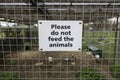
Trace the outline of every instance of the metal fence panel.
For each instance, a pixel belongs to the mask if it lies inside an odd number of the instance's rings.
[[[120,1],[118,0],[0,0],[0,80],[119,80],[120,78],[119,45],[120,47],[119,34],[119,25]],[[82,50],[81,52],[69,51],[51,51],[43,52],[38,50],[38,25],[37,25],[39,20],[60,20],[60,21],[64,20],[83,21],[83,33]]]

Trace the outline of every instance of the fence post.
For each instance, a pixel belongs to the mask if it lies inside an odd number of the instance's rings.
[[[117,31],[120,31],[119,26],[119,16],[117,16],[117,19],[115,29],[115,43],[114,47],[115,45],[114,50],[114,61],[115,59],[114,63],[116,64],[120,63],[119,61],[120,55],[120,51],[119,53],[120,49],[119,51],[120,47],[119,48],[120,44],[120,38],[119,40],[120,36],[120,32]]]

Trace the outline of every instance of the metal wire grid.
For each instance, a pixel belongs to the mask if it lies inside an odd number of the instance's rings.
[[[118,17],[119,13],[119,1],[115,0],[111,1],[112,0],[96,0],[98,1],[92,0],[79,0],[81,1],[75,0],[44,0],[44,2],[37,0],[5,0],[3,1],[1,0],[0,9],[0,17],[5,19],[3,20],[6,21],[18,23],[18,25],[13,28],[9,28],[11,27],[9,26],[6,28],[1,25],[0,31],[0,35],[5,34],[4,36],[0,37],[0,47],[1,45],[0,52],[1,56],[0,61],[1,62],[0,67],[0,79],[3,80],[9,80],[10,78],[13,80],[78,80],[95,80],[95,77],[90,78],[88,75],[85,78],[82,71],[82,69],[86,67],[88,71],[84,73],[89,74],[89,67],[91,70],[91,68],[95,69],[95,71],[90,73],[92,73],[92,75],[99,73],[103,74],[105,77],[104,79],[100,74],[101,78],[98,80],[103,80],[105,79],[110,80],[114,80],[118,78],[116,77],[112,77],[112,71],[111,73],[109,68],[112,66],[120,66],[116,64],[114,64],[115,48],[116,49],[115,39],[120,39],[116,37],[115,36],[115,31],[117,34],[116,28],[118,21],[117,19],[115,23],[113,23],[107,22],[107,20],[114,17]],[[83,42],[83,46],[85,49],[83,48],[83,53],[81,52],[42,52],[38,51],[38,26],[34,26],[35,23],[36,25],[38,20],[80,20],[84,21],[84,32],[83,37],[84,41]],[[103,58],[96,60],[93,56],[92,58],[88,56],[89,55],[84,52],[87,52],[85,46],[88,45],[93,45],[98,47],[103,51],[102,56],[103,54]],[[53,62],[49,62],[48,58],[53,56],[54,60]],[[104,41],[100,44],[98,44],[96,40],[100,39]],[[89,31],[89,27],[90,29],[91,27],[96,30]],[[18,28],[19,26],[23,26],[25,28]],[[40,7],[40,3],[44,4]],[[112,28],[112,31],[107,29]],[[10,3],[12,3],[15,5],[10,5]],[[67,58],[71,60],[66,61]],[[84,4],[79,4],[79,3],[83,3]],[[24,3],[23,5],[20,3]],[[13,20],[15,21],[11,21],[11,19]],[[86,4],[89,3],[89,5]],[[117,70],[116,73],[118,73]],[[106,4],[109,3],[108,5]],[[106,27],[109,26],[111,27]],[[89,57],[84,57],[87,56]]]

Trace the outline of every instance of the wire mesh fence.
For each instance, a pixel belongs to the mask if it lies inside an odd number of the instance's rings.
[[[120,21],[119,17],[120,7],[120,1],[118,0],[0,0],[0,80],[119,80],[120,78],[120,64],[119,60],[120,56],[119,51],[120,42],[119,35],[119,25]],[[38,48],[39,44],[38,35],[38,21],[40,20],[56,20],[65,21],[63,20],[72,21],[83,21],[83,28],[82,47],[82,51],[39,51]],[[46,29],[45,32],[47,32]]]

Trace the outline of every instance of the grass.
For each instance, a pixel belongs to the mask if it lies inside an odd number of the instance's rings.
[[[82,68],[79,72],[78,70],[76,77],[80,79],[77,80],[106,80],[105,77],[106,76],[104,76],[98,71],[94,69],[90,68]]]
[[[83,50],[86,48],[86,45],[93,45],[97,47],[101,50],[102,50],[103,56],[105,58],[114,58],[114,45],[115,41],[114,43],[115,39],[115,32],[113,32],[107,31],[109,32],[105,31],[107,32],[99,31],[95,31],[94,33],[92,32],[85,31],[84,33],[84,37]]]
[[[111,73],[114,78],[119,78],[120,80],[120,66],[111,66],[110,69]]]
[[[9,72],[4,73],[6,72],[2,73],[0,73],[0,80],[19,80],[19,78],[17,73]]]

